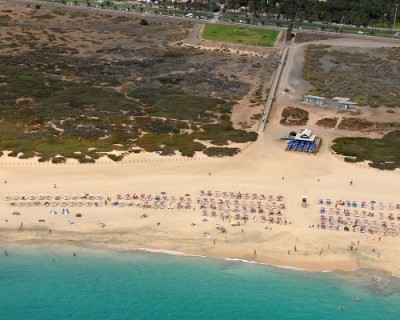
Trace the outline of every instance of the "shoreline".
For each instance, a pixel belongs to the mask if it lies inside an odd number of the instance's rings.
[[[140,247],[132,247],[128,248],[121,246],[109,246],[104,243],[94,243],[86,241],[82,241],[60,240],[51,242],[47,240],[30,241],[14,242],[10,243],[12,249],[30,250],[34,246],[36,252],[43,252],[51,245],[49,252],[53,250],[59,253],[65,251],[70,253],[70,251],[76,253],[78,257],[86,252],[79,251],[82,249],[88,252],[102,255],[115,253],[120,254],[142,253],[146,254],[164,256],[170,256],[179,258],[189,258],[204,259],[244,264],[257,265],[271,271],[278,270],[316,276],[316,277],[328,274],[332,277],[336,277],[340,279],[355,281],[361,281],[367,290],[376,295],[384,296],[388,296],[400,291],[400,276],[387,271],[372,268],[360,267],[353,269],[339,269],[335,270],[313,269],[302,268],[297,266],[271,263],[267,261],[258,261],[232,257],[216,256],[211,256],[159,248],[155,249]],[[0,248],[5,245],[4,240],[0,239]],[[11,257],[14,251],[9,251]]]
[[[261,147],[267,142],[261,139],[243,153],[232,159],[173,163],[166,162],[161,166],[138,163],[125,165],[61,166],[20,166],[1,168],[2,176],[7,180],[7,184],[0,184],[0,243],[29,243],[42,241],[72,243],[90,242],[94,246],[129,249],[169,250],[213,258],[224,258],[239,259],[276,266],[294,267],[311,271],[352,271],[362,268],[372,268],[400,276],[396,263],[400,250],[400,237],[385,236],[379,242],[380,235],[316,229],[320,219],[318,198],[325,198],[360,201],[373,199],[377,201],[399,203],[397,194],[398,182],[396,175],[384,175],[380,172],[349,166],[325,152],[315,157],[292,154],[286,162],[280,160],[288,155],[277,146],[269,145],[264,151]],[[205,217],[197,201],[201,194],[200,190],[214,190],[248,193],[283,195],[286,208],[283,217],[288,224],[261,223],[261,214],[256,213],[258,221],[253,220],[253,213],[249,213],[249,223],[231,227],[230,222],[221,220],[218,209],[216,218],[211,216],[211,212]],[[163,190],[177,198],[186,194],[191,194],[193,209],[169,209],[170,204],[167,200],[165,209],[145,209],[134,199],[132,207],[126,203],[123,207],[108,205],[96,206],[69,207],[70,215],[61,215],[62,201],[54,203],[55,196],[90,194],[101,195],[103,200],[127,192],[141,194],[162,195]],[[21,204],[21,195],[30,196],[49,195],[51,206],[10,206],[12,200],[6,201],[7,195],[19,197]],[[289,168],[290,162],[309,169],[311,174]],[[307,208],[302,208],[300,200],[305,193],[309,200]],[[348,249],[351,243],[359,243],[357,252]],[[227,228],[227,234],[216,229],[219,224]],[[233,202],[235,198],[213,198]],[[57,216],[49,214],[52,209],[58,210]],[[347,182],[357,176],[354,186]],[[266,200],[261,200],[263,208],[270,203]],[[76,212],[83,213],[81,218],[74,217]],[[23,221],[24,230],[18,230]],[[263,157],[269,157],[264,165]],[[12,215],[17,210],[21,215]],[[293,252],[296,245],[299,252]],[[250,196],[246,203],[253,201]],[[312,167],[308,160],[312,158]],[[57,182],[57,188],[52,187]]]
[[[316,273],[357,274],[360,270],[364,270],[368,269],[372,272],[383,273],[393,277],[400,278],[400,273],[396,274],[393,270],[387,269],[377,266],[373,267],[367,264],[357,264],[356,262],[334,253],[325,255],[321,260],[316,254],[305,257],[297,256],[294,260],[290,260],[281,253],[276,257],[272,257],[278,253],[275,251],[262,251],[262,255],[258,254],[254,256],[241,251],[236,256],[222,250],[217,253],[208,253],[204,248],[196,249],[195,242],[192,242],[186,246],[183,245],[178,247],[174,245],[175,239],[169,239],[170,243],[164,239],[157,239],[157,242],[164,242],[164,246],[152,245],[148,247],[140,246],[139,241],[131,240],[118,243],[104,241],[105,239],[99,239],[99,233],[87,233],[63,231],[59,232],[52,232],[51,237],[48,234],[48,230],[44,228],[36,228],[38,229],[25,230],[21,231],[0,229],[0,246],[7,250],[7,246],[14,246],[28,248],[31,246],[62,246],[66,245],[89,250],[119,252],[144,252],[148,253],[174,256],[224,260],[229,261],[234,261],[294,271]],[[111,238],[117,235],[125,235],[119,231],[108,231],[101,234],[106,237]],[[333,264],[337,268],[331,268]]]

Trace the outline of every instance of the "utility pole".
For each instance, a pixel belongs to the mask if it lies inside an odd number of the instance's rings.
[[[340,30],[342,32],[343,25],[344,21],[344,17],[345,18],[343,14],[341,21]]]
[[[399,5],[397,4],[396,3],[395,8],[394,20],[393,25],[393,31],[395,32],[396,23],[397,11]]]

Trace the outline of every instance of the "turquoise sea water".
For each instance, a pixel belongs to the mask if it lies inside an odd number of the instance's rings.
[[[398,279],[381,275],[377,286],[372,280],[372,275],[366,271],[360,276],[326,273],[313,273],[282,269],[234,261],[165,255],[142,252],[114,252],[41,245],[36,246],[0,248],[8,250],[9,256],[0,255],[0,319],[60,320],[69,319],[243,319],[400,319],[400,297]],[[354,297],[359,297],[359,302],[352,301]],[[344,310],[338,310],[338,306],[343,306]]]

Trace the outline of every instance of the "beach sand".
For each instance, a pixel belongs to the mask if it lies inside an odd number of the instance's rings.
[[[271,123],[258,141],[249,146],[239,155],[232,158],[189,160],[178,157],[167,158],[152,154],[135,155],[121,163],[107,163],[92,165],[67,164],[63,165],[33,164],[33,160],[21,160],[2,158],[0,177],[8,183],[0,183],[1,207],[0,242],[6,247],[6,243],[27,243],[40,241],[65,242],[119,249],[147,248],[157,250],[170,250],[196,255],[245,259],[276,265],[293,267],[316,271],[331,270],[354,270],[360,268],[375,268],[398,275],[397,258],[400,253],[400,237],[381,236],[341,231],[319,230],[319,197],[360,201],[399,202],[398,191],[400,181],[398,172],[384,172],[345,163],[323,148],[318,155],[284,152],[285,143],[278,140],[276,131],[283,130]],[[104,205],[97,207],[70,208],[70,215],[61,215],[61,206],[56,208],[58,215],[50,215],[51,207],[38,206],[30,207],[11,207],[10,202],[2,199],[7,195],[81,195],[87,193],[115,199],[116,195],[129,193],[157,195],[162,192],[179,197],[189,193],[194,202],[201,190],[205,190],[280,195],[285,196],[287,226],[256,222],[251,219],[244,225],[232,226],[219,218],[208,217],[206,222],[199,209],[145,209],[137,207]],[[300,203],[303,195],[308,196],[308,206],[304,209]],[[219,223],[228,230],[224,234],[216,228]],[[81,218],[74,217],[77,212],[83,213]],[[20,215],[12,215],[13,211],[19,211]],[[349,250],[353,242],[354,250]]]

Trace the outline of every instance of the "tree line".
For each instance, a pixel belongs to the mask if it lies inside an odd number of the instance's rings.
[[[243,14],[254,17],[265,17],[281,19],[292,21],[294,25],[300,21],[312,22],[317,21],[329,23],[348,24],[359,26],[386,27],[392,27],[398,7],[397,17],[400,17],[400,0],[150,0],[161,8],[173,8],[186,11],[191,10],[197,10],[237,14]],[[113,1],[105,0],[100,3],[100,7],[116,7]],[[86,0],[86,5],[91,6],[91,0]],[[60,0],[64,3],[68,2],[65,0]],[[74,0],[75,4],[79,2]],[[133,4],[132,8],[137,5]]]
[[[305,20],[310,22],[319,21],[330,23],[339,23],[350,24],[360,26],[389,26],[393,23],[396,10],[396,4],[400,3],[400,0],[302,0],[223,0],[219,2],[224,4],[224,11],[234,13],[244,12],[250,15],[257,16],[273,16],[277,18],[282,18],[294,21],[299,20]]]

